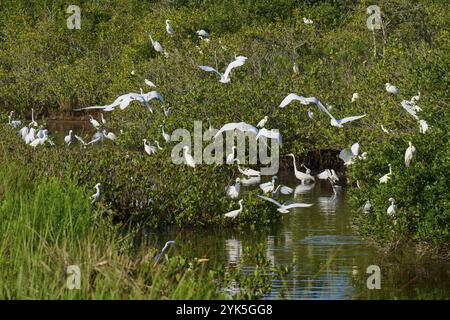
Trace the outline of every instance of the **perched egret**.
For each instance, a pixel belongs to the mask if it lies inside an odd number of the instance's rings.
[[[370,212],[371,206],[372,206],[369,200],[368,199],[362,207],[362,211],[365,213],[366,213]]]
[[[164,246],[160,253],[157,254],[154,259],[154,265],[156,265],[159,261],[163,254],[167,251],[171,244],[172,245],[176,245],[175,241],[171,240],[172,241],[167,241]]]
[[[153,146],[151,146],[147,139],[143,139],[144,145],[144,151],[149,155],[155,154],[156,152],[156,148]]]
[[[293,68],[293,72],[295,73],[299,73],[299,65],[296,63],[294,63]]]
[[[104,117],[103,113],[101,113],[101,119],[102,125],[106,125],[106,119]]]
[[[32,127],[31,127],[28,132],[28,133],[25,138],[24,141],[25,139],[25,144],[29,144],[30,143],[34,140],[35,140],[35,129]]]
[[[90,115],[89,118],[90,116],[90,120],[89,120],[93,127],[97,130],[100,128],[100,123]]]
[[[115,141],[117,137],[116,136],[113,132],[111,132],[107,133],[106,130],[103,130],[102,133],[104,137],[112,141]]]
[[[385,86],[386,91],[389,93],[393,94],[397,94],[399,93],[399,89],[395,86],[390,84],[391,83],[386,83]]]
[[[43,145],[48,139],[47,132],[49,132],[45,129],[46,130],[42,130],[40,134],[39,133],[37,138],[36,138],[31,142],[28,144],[32,147],[36,147],[40,145]]]
[[[379,180],[380,183],[387,183],[387,182],[390,178],[391,174],[392,176],[392,171],[391,164],[388,164],[389,169],[389,173],[386,174],[382,176]]]
[[[235,184],[227,187],[225,189],[226,196],[232,199],[235,199],[239,197],[240,189],[240,178],[236,178]]]
[[[295,155],[291,153],[286,156],[290,156],[293,158],[294,172],[296,178],[301,181],[302,184],[305,184],[305,182],[311,182],[312,180],[313,184],[315,182],[315,178],[311,175],[306,173],[300,172],[302,171],[297,170],[296,164]]]
[[[389,198],[388,201],[392,204],[388,207],[387,211],[387,214],[390,216],[394,215],[397,208],[397,206],[395,204],[395,200],[393,198]]]
[[[274,191],[275,187],[275,181],[277,178],[277,176],[273,176],[271,181],[261,184],[260,185],[261,190],[265,193],[270,193]]]
[[[167,34],[168,32],[170,36],[173,37],[174,33],[173,27],[171,26],[170,21],[171,20],[166,20],[166,28]]]
[[[405,152],[405,166],[408,168],[412,160],[416,153],[416,148],[412,145],[411,141],[409,141],[409,145]]]
[[[360,97],[359,98],[359,93],[355,92],[356,93],[353,93],[352,97],[351,102],[356,102],[356,99],[357,101]]]
[[[184,146],[183,148],[184,152],[184,156],[186,164],[191,167],[194,168],[195,168],[195,163],[194,159],[189,152],[189,148],[188,146]]]
[[[251,125],[244,122],[240,122],[238,123],[229,123],[224,125],[214,136],[214,138],[217,138],[222,132],[234,130],[238,130],[244,132],[252,132],[256,135],[258,134],[259,130],[255,127]]]
[[[162,131],[162,135],[164,139],[166,142],[170,142],[171,136],[171,135],[165,132],[164,128],[164,124],[161,124],[160,126]]]
[[[313,20],[305,17],[303,17],[303,20],[304,24],[310,25],[313,24]]]
[[[69,146],[71,144],[72,140],[72,130],[69,130],[69,134],[66,136],[65,136],[64,140],[65,144]]]
[[[420,133],[425,134],[426,132],[429,128],[428,124],[427,123],[425,120],[419,120],[420,129]]]
[[[34,114],[34,110],[32,107],[31,111],[32,109],[32,121],[30,122],[28,126],[31,127],[31,126],[36,127],[38,126],[37,122],[35,121]]]
[[[242,199],[238,201],[240,208],[236,210],[231,211],[225,214],[225,218],[226,217],[234,219],[242,212],[243,208],[243,199]]]
[[[99,199],[100,195],[100,188],[101,184],[99,183],[98,183],[93,187],[96,189],[96,193],[91,196],[90,198],[92,199],[91,204],[95,203]]]
[[[353,144],[350,149],[342,149],[338,157],[342,160],[344,161],[344,165],[348,166],[354,163],[354,162],[358,155],[359,151],[359,143],[357,142]]]
[[[159,150],[163,150],[164,149],[160,146],[158,141],[156,140],[154,141],[156,145]]]
[[[226,162],[226,164],[232,164],[234,161],[235,156],[234,158],[235,151],[237,147],[233,145],[231,153],[227,155]]]
[[[151,88],[156,88],[156,85],[151,81],[147,79],[144,79],[145,84]]]
[[[241,184],[245,186],[249,186],[257,184],[259,184],[261,180],[261,176],[254,176],[252,177],[246,178],[242,178],[241,180]]]
[[[276,194],[278,191],[279,190],[281,194],[286,195],[291,194],[295,191],[291,188],[286,186],[280,184],[280,186],[279,184],[272,193],[272,194]]]
[[[262,128],[263,128],[268,120],[268,116],[264,116],[264,118],[258,122],[257,127]]]
[[[149,37],[152,45],[155,51],[157,51],[159,53],[165,54],[167,57],[167,54],[162,46],[158,41],[154,40],[149,32],[147,32],[147,34]]]
[[[297,208],[301,208],[310,207],[314,204],[300,203],[293,203],[286,205],[287,204],[282,204],[271,198],[264,196],[260,195],[256,195],[259,197],[265,200],[269,201],[273,203],[279,207],[277,210],[278,211],[281,213],[288,213],[290,209]]]
[[[11,111],[8,116],[8,124],[12,126],[14,128],[18,128],[21,124],[22,122],[19,120],[13,120],[12,117],[14,113],[14,111]]]
[[[21,135],[22,140],[24,140],[25,141],[27,134],[28,136],[29,130],[28,126],[24,126],[26,127],[21,128],[18,133],[19,135],[20,137]]]
[[[220,76],[220,80],[218,80],[222,83],[227,83],[231,81],[230,74],[231,70],[234,68],[244,65],[244,64],[247,59],[246,57],[242,56],[238,56],[237,58],[228,65],[224,73],[221,73],[217,70],[216,69],[209,66],[199,66],[199,68],[205,71],[210,72],[214,72]]]
[[[234,159],[234,162],[236,162],[238,167],[239,172],[240,172],[244,175],[248,177],[259,177],[261,176],[261,172],[253,169],[247,168],[242,168],[240,167],[240,163],[239,159]]]

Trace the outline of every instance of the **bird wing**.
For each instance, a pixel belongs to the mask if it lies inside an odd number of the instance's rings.
[[[86,146],[97,142],[101,140],[101,137],[96,137],[98,138],[94,139],[93,140],[86,144]]]
[[[402,107],[411,115],[417,120],[419,120],[419,119],[416,114],[416,111],[413,110],[413,106],[410,101],[404,100],[401,103]]]
[[[291,209],[292,208],[301,208],[310,207],[314,204],[300,203],[291,203],[293,204],[285,205],[284,204],[284,208],[287,210]]]
[[[294,190],[292,188],[282,185],[281,184],[281,189],[280,191],[281,193],[286,195],[288,194],[292,194]]]
[[[359,116],[355,116],[347,117],[336,121],[340,124],[343,124],[349,122],[360,119],[366,116],[367,115],[361,115]]]
[[[283,108],[295,100],[299,101],[303,104],[305,105],[308,104],[305,97],[301,96],[296,95],[298,94],[291,93],[287,95],[280,104],[279,107],[282,108]]]
[[[267,130],[266,128],[262,128],[262,129],[258,131],[256,136],[256,140],[260,138],[261,136],[266,137],[271,139],[275,139],[277,140],[279,145],[281,146],[282,144],[282,137],[280,132],[276,129]]]
[[[243,65],[245,62],[247,58],[243,56],[238,56],[238,57],[228,65],[224,73],[224,78],[229,78],[229,75],[232,69]]]
[[[77,140],[84,145],[86,145],[86,143],[82,138],[77,135],[74,135]]]
[[[355,156],[350,149],[342,149],[338,157],[344,161],[346,163],[347,163],[351,162],[354,158]]]
[[[327,169],[317,175],[318,178],[321,179],[328,179],[331,175],[331,173],[329,169]]]
[[[350,151],[351,149],[351,151],[355,156],[358,155],[359,151],[359,143],[357,142],[352,145]]]
[[[156,91],[152,91],[145,94],[143,96],[146,101],[149,101],[153,99],[157,99],[162,103],[164,103],[164,100],[162,96],[159,92]]]
[[[256,195],[259,197],[263,199],[273,203],[279,207],[283,207],[282,206],[280,203],[273,199],[265,196],[260,195]]]
[[[214,72],[220,76],[222,76],[222,74],[217,70],[216,69],[209,66],[200,66],[198,67],[204,71],[210,72]]]
[[[259,130],[255,127],[251,125],[244,122],[241,122],[237,123],[230,123],[226,124],[215,134],[214,138],[215,138],[221,134],[222,132],[227,131],[233,130],[248,131],[252,132],[256,135],[258,134]]]

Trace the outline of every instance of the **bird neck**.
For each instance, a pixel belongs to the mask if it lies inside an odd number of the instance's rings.
[[[293,159],[294,171],[298,172],[296,171],[299,171],[297,169],[295,157],[296,156],[292,155],[291,156]]]

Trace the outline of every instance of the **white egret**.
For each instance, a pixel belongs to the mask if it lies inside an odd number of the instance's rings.
[[[306,173],[304,173],[298,170],[297,169],[295,157],[295,155],[291,153],[286,156],[290,156],[293,158],[294,172],[296,178],[301,181],[302,184],[305,184],[305,182],[315,182],[315,178],[311,175]]]
[[[232,199],[235,199],[239,197],[240,189],[240,178],[236,178],[235,183],[234,185],[231,185],[225,188],[225,190],[226,196]]]
[[[351,102],[356,102],[356,99],[357,101],[360,97],[359,98],[359,93],[355,92],[356,93],[353,93],[352,97]]]
[[[393,198],[389,198],[388,201],[392,204],[388,207],[387,211],[387,214],[390,216],[394,215],[397,208],[397,206],[395,204],[395,200]]]
[[[42,145],[48,140],[48,136],[47,134],[48,132],[45,128],[44,130],[40,130],[36,138],[31,142],[28,144],[32,147],[36,147],[40,145]]]
[[[166,20],[166,28],[167,34],[168,32],[170,36],[173,37],[174,33],[174,30],[170,23],[170,20]]]
[[[293,72],[295,73],[299,73],[299,65],[296,63],[294,63],[293,68]]]
[[[344,161],[344,165],[348,166],[354,163],[357,156],[358,156],[359,150],[359,143],[357,142],[353,144],[350,149],[342,149],[338,157],[342,160]]]
[[[34,110],[32,107],[31,111],[32,109],[32,120],[29,124],[28,126],[30,127],[32,126],[37,127],[38,125],[36,121],[35,122],[34,114]]]
[[[147,79],[144,79],[145,84],[151,88],[156,88],[156,85],[151,81]]]
[[[35,140],[35,129],[32,127],[31,127],[28,132],[28,133],[25,138],[24,141],[25,139],[25,144],[29,144],[30,143],[34,140]]]
[[[144,145],[144,151],[149,155],[155,154],[156,153],[156,149],[155,147],[150,145],[149,141],[147,139],[143,139]]]
[[[275,187],[275,181],[277,178],[277,176],[273,176],[271,181],[261,184],[260,185],[261,190],[265,193],[270,193],[274,191]]]
[[[419,120],[420,129],[420,133],[425,134],[426,132],[429,128],[429,127],[426,121],[421,119],[422,120]]]
[[[388,165],[389,169],[389,173],[386,174],[382,176],[379,180],[380,183],[387,183],[387,182],[390,178],[391,174],[392,176],[392,170],[390,162]]]
[[[325,170],[317,175],[318,178],[322,180],[329,179],[330,179],[333,184],[337,183],[339,180],[339,178],[334,170],[335,169],[325,169]]]
[[[255,177],[243,178],[241,180],[241,184],[245,186],[249,186],[257,184],[259,184],[261,180],[261,176],[253,176]]]
[[[225,218],[226,217],[234,219],[242,212],[243,208],[243,199],[242,199],[238,201],[240,208],[236,210],[231,211],[225,214]]]
[[[279,185],[278,185],[272,193],[272,194],[276,194],[278,191],[279,190],[281,194],[286,195],[291,194],[295,191],[292,188],[285,186],[281,184]]]
[[[90,198],[92,199],[91,204],[95,203],[96,202],[97,202],[100,196],[100,188],[101,184],[99,183],[98,183],[93,187],[96,189],[96,193],[91,196]]]
[[[26,127],[21,128],[18,133],[19,135],[20,137],[21,135],[22,140],[26,140],[25,139],[29,132],[29,130],[28,126],[24,126]]]
[[[101,119],[102,125],[106,125],[106,119],[104,117],[103,113],[101,113]]]
[[[90,115],[89,118],[90,116],[90,120],[89,120],[93,127],[97,130],[100,128],[100,123]]]
[[[282,204],[271,198],[264,196],[260,195],[256,195],[259,197],[265,200],[269,201],[273,203],[279,207],[277,210],[278,211],[281,213],[289,213],[289,210],[295,208],[301,208],[310,207],[314,204],[302,203],[293,203],[286,205],[287,204]]]
[[[103,130],[102,133],[104,137],[112,141],[114,141],[118,138],[117,137],[113,132],[106,133],[108,132],[105,130]]]
[[[164,128],[164,124],[161,124],[160,126],[162,131],[162,135],[164,139],[166,142],[170,142],[171,136],[171,135],[165,132]]]
[[[362,211],[365,213],[369,213],[372,206],[370,201],[368,199],[362,207]]]
[[[405,110],[406,111],[418,121],[419,121],[419,119],[417,115],[416,116],[417,110],[418,110],[416,106],[409,101],[405,100],[402,100],[401,104],[402,106]]]
[[[409,145],[405,152],[405,157],[404,155],[405,162],[405,166],[408,168],[412,160],[416,153],[416,148],[412,145],[411,141],[409,141]]]
[[[305,17],[303,17],[303,20],[304,24],[310,25],[313,24],[313,20]]]
[[[234,161],[235,156],[233,155],[235,155],[235,151],[237,147],[236,146],[232,146],[232,150],[230,154],[228,154],[226,160],[226,164],[232,164]]]
[[[93,139],[88,143],[85,142],[82,138],[77,135],[74,135],[77,140],[85,147],[86,147],[91,144],[97,143],[97,142],[101,141],[102,137],[102,135],[98,137]]]
[[[158,41],[154,40],[149,32],[146,32],[150,39],[152,45],[154,49],[154,50],[167,56],[167,54],[162,46]]]
[[[202,40],[203,39],[209,38],[209,36],[208,32],[203,29],[197,31],[196,32]]]
[[[263,128],[268,120],[268,116],[264,116],[264,118],[258,122],[257,127],[262,128]]]
[[[214,138],[216,138],[225,131],[238,130],[244,132],[252,132],[256,135],[258,134],[259,130],[255,127],[251,125],[244,122],[241,122],[237,123],[229,123],[224,125],[214,136]]]
[[[164,149],[160,146],[158,141],[156,140],[154,141],[156,145],[159,150],[163,150]]]
[[[189,152],[189,148],[188,146],[184,146],[183,148],[184,152],[184,156],[186,164],[191,167],[194,168],[195,168],[195,163],[194,159]]]
[[[386,83],[385,86],[386,91],[389,93],[393,94],[397,94],[399,93],[399,89],[395,86],[390,84],[391,83]]]
[[[257,134],[255,139],[257,140],[262,137],[265,138],[267,138],[273,139],[277,140],[279,146],[280,145],[281,147],[282,143],[282,136],[280,132],[276,129],[271,129],[269,130],[265,128],[262,128]],[[266,142],[264,138],[263,140],[263,141],[266,145]]]
[[[238,167],[239,172],[240,172],[244,175],[248,177],[259,177],[261,176],[261,172],[253,169],[247,168],[242,168],[240,167],[240,163],[239,159],[234,159],[234,162],[236,162]]]
[[[216,69],[209,66],[199,66],[199,68],[205,71],[210,72],[214,72],[220,76],[220,78],[219,82],[223,83],[227,83],[231,82],[230,73],[232,69],[243,65],[247,59],[246,57],[242,56],[238,56],[237,58],[228,65],[224,73],[221,73],[217,70]]]
[[[306,105],[313,103],[320,109],[318,110],[324,111],[330,118],[330,125],[337,127],[342,128],[345,123],[357,120],[365,117],[365,115],[353,116],[348,117],[341,119],[336,119],[328,110],[317,98],[313,97],[306,98],[293,93],[291,93],[285,97],[279,106],[281,108],[283,108],[295,100],[300,101],[301,104]]]
[[[154,259],[154,266],[158,263],[163,254],[167,251],[171,244],[172,245],[176,245],[175,241],[171,240],[169,241],[167,241],[164,246],[160,253],[157,254]]]
[[[418,95],[412,97],[410,101],[412,103],[415,105],[416,105],[419,100],[420,100],[421,96],[420,90],[419,92],[418,90]]]
[[[69,134],[65,136],[64,140],[65,144],[69,146],[71,144],[72,140],[72,132],[74,131],[70,130],[69,129]]]
[[[14,128],[18,128],[21,124],[22,122],[19,120],[13,120],[12,117],[14,113],[14,111],[11,111],[8,116],[8,124],[12,126]]]

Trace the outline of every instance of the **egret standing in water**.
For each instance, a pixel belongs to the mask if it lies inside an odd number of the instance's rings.
[[[91,196],[90,198],[92,199],[91,204],[93,204],[98,201],[98,200],[100,196],[100,187],[101,185],[102,184],[98,183],[93,187],[96,189],[96,193]]]
[[[290,156],[293,158],[294,172],[296,178],[301,181],[302,184],[305,184],[305,182],[311,182],[309,181],[315,182],[315,178],[311,175],[306,173],[300,172],[302,171],[297,170],[296,162],[294,154],[291,153],[286,156]]]
[[[69,146],[71,144],[72,140],[72,130],[69,130],[69,133],[66,137],[65,135],[64,141],[67,146]]]

